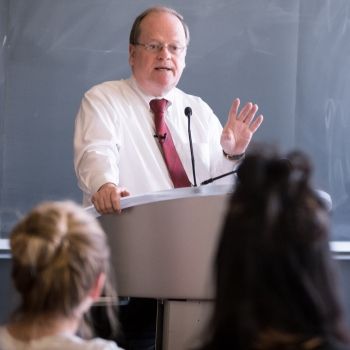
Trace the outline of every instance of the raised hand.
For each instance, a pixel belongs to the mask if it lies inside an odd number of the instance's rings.
[[[244,107],[238,112],[240,104],[240,101],[237,97],[233,102],[231,107],[226,125],[224,126],[220,141],[222,147],[225,152],[230,155],[238,155],[244,153],[250,142],[253,135],[263,121],[263,115],[259,114],[256,118],[255,115],[259,106],[250,102],[246,103]]]

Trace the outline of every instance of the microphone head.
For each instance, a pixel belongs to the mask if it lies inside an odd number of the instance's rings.
[[[191,117],[192,113],[192,111],[191,107],[186,107],[184,111],[184,112],[187,117]]]

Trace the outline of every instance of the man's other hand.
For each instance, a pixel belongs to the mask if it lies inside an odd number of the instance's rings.
[[[120,201],[121,197],[129,196],[130,194],[126,188],[120,187],[113,183],[106,183],[100,187],[98,191],[93,195],[91,200],[95,208],[100,214],[117,213],[121,213],[121,205]]]

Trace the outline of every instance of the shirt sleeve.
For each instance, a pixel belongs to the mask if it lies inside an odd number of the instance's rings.
[[[205,129],[207,133],[207,137],[209,149],[209,176],[213,178],[223,175],[230,172],[237,166],[237,162],[229,160],[223,155],[222,148],[220,142],[220,140],[223,128],[220,121],[208,104],[203,101],[204,100],[199,99],[201,106],[202,110],[202,114],[201,119],[205,116],[206,120]],[[214,184],[230,184],[234,183],[234,176],[229,175],[216,180]]]
[[[118,119],[114,111],[107,95],[102,92],[98,87],[94,87],[85,94],[82,100],[75,122],[74,147],[74,166],[78,181],[79,187],[86,193],[90,195],[94,194],[103,184],[110,182],[118,184],[119,180],[119,173],[118,166],[119,160],[118,141],[119,137],[118,130]]]
[[[217,116],[213,113],[212,121],[210,130],[212,130],[210,137],[211,137],[210,146],[211,144],[210,157],[211,157],[210,162],[211,166],[210,172],[213,177],[220,176],[230,172],[234,170],[237,165],[237,161],[228,160],[224,155],[222,149],[220,141],[223,128]],[[216,184],[230,184],[234,182],[234,177],[230,175],[224,177],[221,179],[216,180]]]

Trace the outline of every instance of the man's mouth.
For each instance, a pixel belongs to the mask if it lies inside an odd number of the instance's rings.
[[[172,71],[172,69],[168,67],[156,67],[155,69],[158,71]]]

